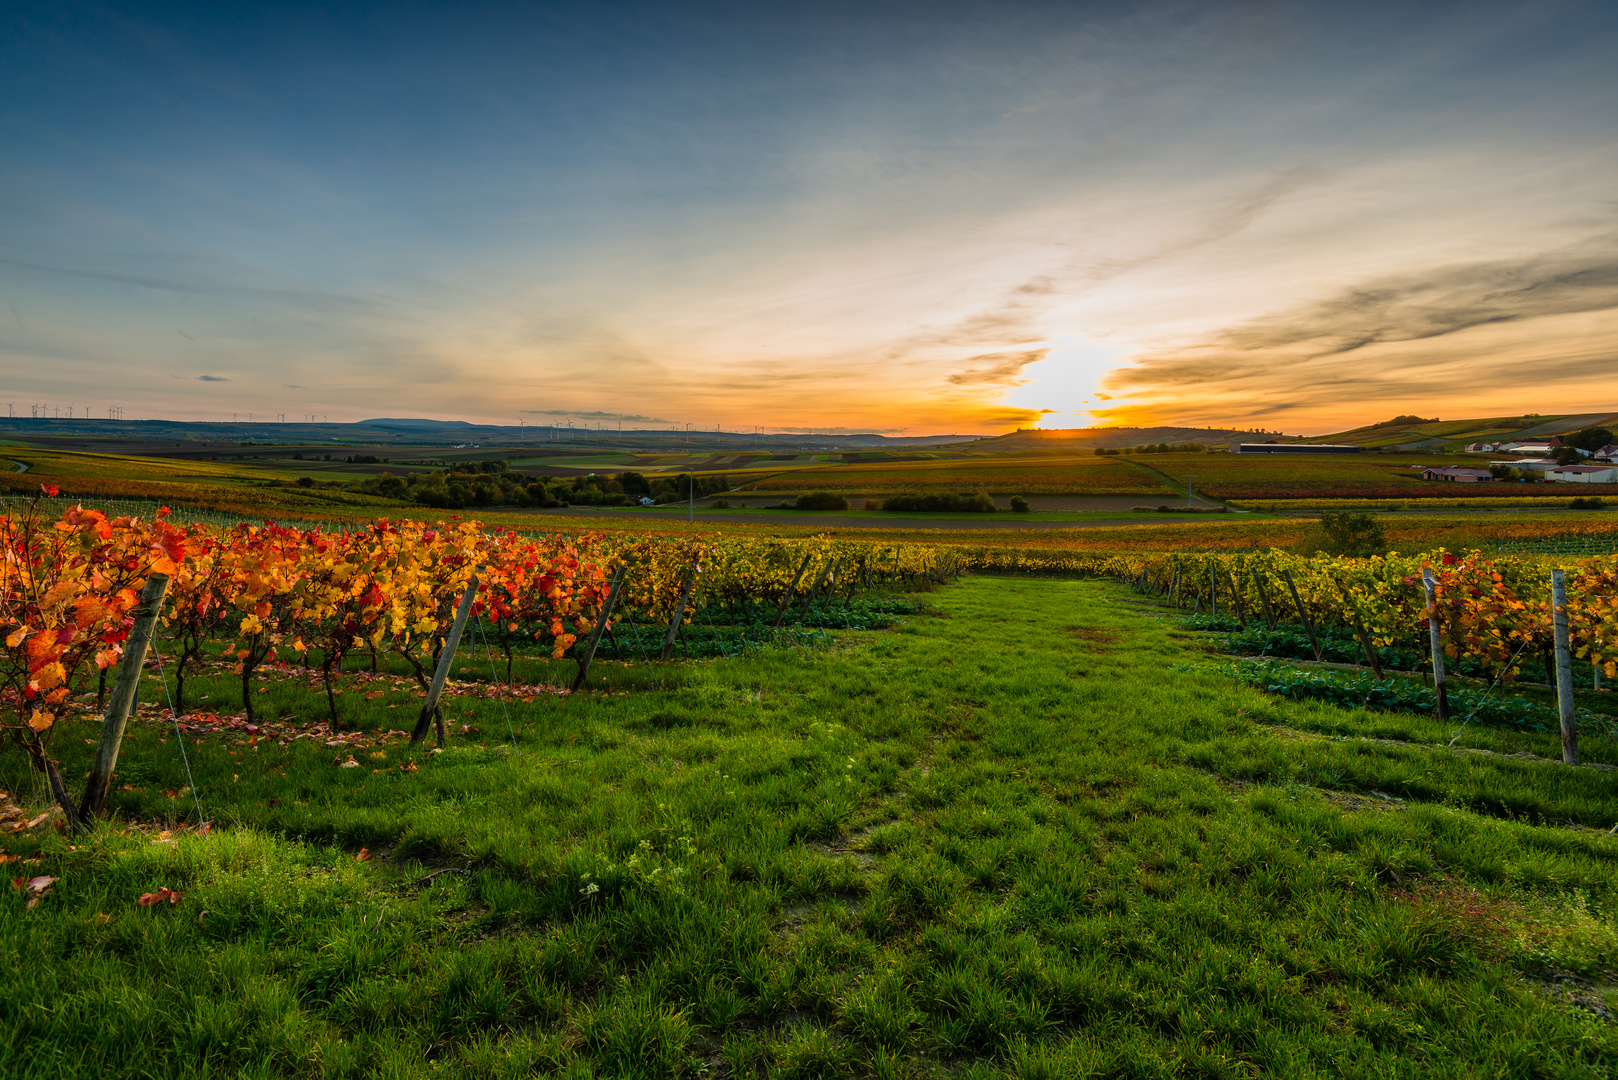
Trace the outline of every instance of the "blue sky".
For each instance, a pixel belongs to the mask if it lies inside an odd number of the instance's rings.
[[[1618,21],[1611,5],[1039,4],[356,6],[320,9],[8,4],[0,33],[0,347],[8,400],[166,417],[419,415],[497,421],[626,416],[641,424],[930,432],[1162,420],[1324,431],[1401,412],[1450,415],[1618,408],[1609,373],[1618,369]]]

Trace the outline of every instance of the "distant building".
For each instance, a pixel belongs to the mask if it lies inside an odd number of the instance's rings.
[[[1459,467],[1435,467],[1422,470],[1421,476],[1423,480],[1470,483],[1477,482],[1491,482],[1494,476],[1488,470]]]
[[[1553,460],[1545,458],[1527,458],[1523,459],[1493,461],[1489,462],[1492,467],[1504,467],[1526,472],[1543,472],[1556,467]]]
[[[1592,484],[1618,484],[1618,466],[1569,465],[1560,467],[1554,467],[1546,472],[1546,480],[1555,481]]]
[[[1618,461],[1618,444],[1610,444],[1593,452],[1590,456],[1593,461],[1606,462],[1613,462]]]
[[[1242,453],[1305,454],[1356,454],[1361,452],[1361,447],[1353,445],[1291,443],[1286,444],[1274,443],[1240,443],[1237,448],[1237,452]]]

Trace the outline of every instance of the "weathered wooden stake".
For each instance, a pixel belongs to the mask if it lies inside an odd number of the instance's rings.
[[[1572,765],[1579,762],[1569,623],[1566,604],[1565,573],[1563,569],[1552,569],[1552,596],[1554,611],[1554,630],[1557,693],[1564,763]]]
[[[1384,677],[1369,634],[1353,605],[1348,593],[1342,584],[1338,582],[1338,587],[1343,599],[1345,610],[1351,620],[1356,637],[1361,645],[1375,679],[1382,681]]]
[[[804,559],[781,601],[773,626],[779,628],[784,618],[785,613],[793,598],[798,585],[813,558],[813,553],[805,554]],[[895,574],[897,574],[898,558],[898,551],[896,547],[895,552]]]
[[[1217,598],[1217,581],[1216,568],[1214,563],[1211,559],[1209,565],[1210,589],[1210,606],[1211,616],[1217,617],[1218,613]]]
[[[477,569],[470,578],[448,635],[416,725],[409,742],[413,746],[417,744],[427,733],[438,710],[439,701],[476,595],[479,581]],[[438,726],[439,743],[444,741],[444,726],[441,721]]]
[[[1283,568],[1283,574],[1297,611],[1318,662],[1323,661],[1323,654],[1315,635],[1312,624],[1302,603],[1289,568]]]
[[[607,626],[627,570],[627,565],[620,565],[614,576],[607,598],[598,617],[598,621],[588,640],[585,652],[578,660],[579,670],[571,689],[576,692],[587,684],[588,671],[599,643]]]
[[[1268,628],[1272,632],[1277,629],[1277,620],[1269,600],[1263,583],[1262,574],[1254,572],[1253,579],[1261,601],[1262,608]]]
[[[1447,687],[1444,652],[1440,625],[1437,614],[1436,585],[1431,566],[1422,569],[1427,609],[1431,656],[1436,703],[1437,718],[1443,721],[1449,720],[1449,704],[1447,698]]]
[[[1232,584],[1231,597],[1231,607],[1235,614],[1242,632],[1247,630],[1247,625],[1244,615],[1241,601],[1240,578],[1235,572],[1227,568],[1227,580]]]
[[[84,796],[78,809],[79,825],[101,812],[115,769],[128,718],[137,696],[142,669],[150,646],[153,628],[159,616],[169,582],[168,575],[153,573],[148,578],[134,612],[134,625],[126,642],[116,681],[103,722]]]
[[[685,616],[685,610],[698,573],[698,566],[694,561],[689,569],[678,603],[671,616],[666,637],[660,657],[660,662],[669,660]]]

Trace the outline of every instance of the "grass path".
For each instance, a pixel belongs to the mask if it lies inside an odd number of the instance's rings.
[[[22,833],[8,839],[22,873],[57,879],[31,912],[17,893],[0,903],[7,994],[0,1066],[6,1075],[257,1076],[1304,1077],[1607,1076],[1618,1064],[1618,1029],[1612,1022],[1618,893],[1618,794],[1610,774],[1532,764],[1500,754],[1553,753],[1548,736],[1481,731],[1473,744],[1499,754],[1436,753],[1450,733],[1431,721],[1274,700],[1197,669],[1201,644],[1099,583],[980,578],[934,593],[937,612],[883,633],[839,634],[835,648],[657,668],[606,665],[601,691],[568,699],[539,692],[514,707],[517,753],[505,747],[502,705],[468,694],[451,706],[468,731],[441,754],[413,753],[384,734],[410,718],[407,695],[351,689],[342,699],[371,745],[186,738],[211,834],[106,828],[86,840]],[[130,736],[114,802],[126,822],[184,815],[184,780],[172,731],[140,723]],[[314,719],[325,701],[300,679],[264,684],[263,711]],[[180,903],[141,907],[135,898],[163,886],[184,892]],[[561,669],[529,660],[520,681],[554,683]],[[199,680],[200,691],[226,700],[231,682]]]

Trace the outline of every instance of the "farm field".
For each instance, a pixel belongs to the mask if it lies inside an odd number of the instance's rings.
[[[1420,480],[1419,469],[1434,466],[1477,466],[1485,459],[1450,455],[1395,454],[1350,455],[1166,454],[1142,456],[1138,462],[1182,481],[1190,474],[1198,492],[1249,508],[1258,508],[1273,500],[1325,499],[1402,500],[1469,497],[1551,498],[1565,500],[1584,493],[1583,485],[1494,483],[1467,485]]]
[[[194,461],[174,458],[86,453],[12,445],[0,447],[0,460],[27,466],[26,470],[0,472],[0,490],[28,499],[39,492],[42,484],[56,485],[79,497],[119,499],[150,499],[242,514],[295,512],[375,514],[380,508],[399,505],[396,501],[344,490],[341,485],[301,487],[296,482],[305,473],[260,465]],[[358,479],[357,474],[336,479]]]
[[[810,490],[824,490],[852,496],[915,493],[985,491],[992,495],[1136,495],[1146,498],[1171,496],[1175,490],[1159,478],[1120,460],[1093,456],[1005,456],[926,461],[849,463],[816,469],[811,473],[788,472],[753,481],[745,486],[743,492],[795,494]]]
[[[32,829],[5,838],[18,873],[55,878],[32,911],[16,891],[0,907],[11,1001],[0,1055],[9,1073],[158,1075],[787,1076],[1335,1076],[1599,1075],[1618,1061],[1618,1031],[1595,1011],[1615,1007],[1618,797],[1606,772],[1536,763],[1557,753],[1553,736],[1495,727],[1455,731],[1430,719],[1287,701],[1238,684],[1207,665],[1206,641],[1107,582],[969,578],[920,597],[929,607],[888,631],[835,631],[821,648],[767,650],[728,660],[605,665],[596,693],[558,694],[568,663],[523,656],[510,695],[497,696],[475,651],[457,666],[447,749],[434,755],[401,744],[417,694],[397,671],[343,675],[339,731],[320,725],[328,701],[312,671],[264,679],[256,732],[231,714],[237,679],[219,670],[193,683],[210,701],[176,741],[155,682],[143,690],[110,803],[119,817],[85,840]],[[25,811],[46,801],[12,754],[0,780]],[[83,772],[89,747],[63,738],[64,774]],[[1587,761],[1618,761],[1611,747],[1590,740]],[[186,829],[194,796],[211,830]]]

